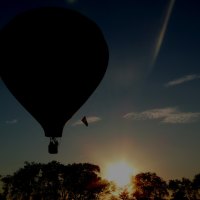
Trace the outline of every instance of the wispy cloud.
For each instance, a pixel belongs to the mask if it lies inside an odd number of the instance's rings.
[[[124,115],[123,118],[127,119],[138,120],[152,120],[156,119],[159,120],[164,123],[168,123],[175,124],[180,123],[190,123],[195,121],[200,117],[200,113],[198,112],[182,112],[180,111],[176,108],[170,107],[166,107],[168,108],[163,108],[147,110],[142,112],[131,112]]]
[[[95,123],[103,119],[99,118],[101,117],[93,116],[89,116],[91,117],[87,117],[87,120],[88,124]],[[84,125],[82,121],[80,120],[76,121],[76,122],[72,124],[72,126],[83,125]]]
[[[6,124],[14,124],[18,123],[18,120],[16,119],[12,119],[14,120],[8,120],[7,119]]]
[[[168,24],[170,19],[171,13],[172,13],[175,2],[175,0],[169,0],[168,3],[166,11],[166,13],[163,19],[163,23],[160,29],[156,43],[154,52],[151,65],[151,69],[152,69],[155,63],[159,53],[163,40],[164,39]]]
[[[166,86],[164,87],[168,87],[177,85],[190,81],[197,79],[200,79],[200,75],[194,74],[190,74],[192,75],[187,75],[183,77],[170,81],[164,85]]]

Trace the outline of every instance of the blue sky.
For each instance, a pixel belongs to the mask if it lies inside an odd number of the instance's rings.
[[[198,9],[200,5],[199,0],[158,0],[108,1],[104,0],[44,1],[30,1],[26,2],[18,0],[8,0],[0,3],[0,27],[2,28],[6,22],[18,13],[30,8],[48,5],[57,5],[77,10],[95,21],[102,30],[109,47],[110,57],[107,71],[101,83],[85,104],[79,110],[66,124],[63,131],[63,136],[60,141],[59,154],[55,155],[49,155],[47,149],[49,140],[44,135],[42,128],[38,123],[15,99],[0,79],[0,131],[1,135],[0,144],[0,174],[8,174],[23,166],[24,161],[48,162],[54,159],[63,163],[82,162],[89,162],[100,165],[103,171],[107,163],[125,160],[138,172],[151,171],[166,179],[185,177],[191,178],[200,171],[200,133],[200,72],[199,63],[200,41],[200,14]],[[86,127],[78,121],[86,114],[90,126]]]

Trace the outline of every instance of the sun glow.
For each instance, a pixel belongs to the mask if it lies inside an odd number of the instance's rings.
[[[118,185],[116,186],[123,187],[124,187],[129,184],[131,180],[131,176],[132,176],[134,171],[132,167],[127,163],[123,161],[114,163],[108,165],[106,170],[105,177],[107,179],[110,181],[112,181]]]

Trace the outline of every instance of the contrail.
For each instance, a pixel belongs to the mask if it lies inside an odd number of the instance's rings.
[[[165,34],[169,20],[174,6],[175,0],[168,0],[170,1],[167,9],[166,14],[164,18],[163,24],[159,33],[159,34],[156,44],[155,49],[152,60],[150,68],[150,72],[152,70],[154,65],[156,61],[161,47]]]

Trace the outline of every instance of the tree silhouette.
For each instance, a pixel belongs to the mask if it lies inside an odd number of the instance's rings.
[[[5,177],[2,178],[3,186],[4,193],[5,197],[13,199],[22,199],[24,200],[29,199],[32,193],[37,192],[34,190],[36,190],[38,182],[37,181],[37,176],[39,172],[39,164],[25,162],[25,167],[20,169],[11,176],[9,175]]]
[[[130,195],[128,191],[126,190],[128,189],[124,189],[119,195],[119,200],[130,200],[130,196],[128,195]]]
[[[98,199],[101,194],[108,186],[108,182],[102,180],[98,174],[99,174],[100,170],[99,166],[86,163],[84,164],[74,164],[66,166],[64,175],[63,180],[63,184],[64,188],[66,188],[68,192],[68,198],[71,199],[78,199],[76,200],[82,199],[80,200],[87,199]]]
[[[115,183],[101,178],[100,173],[100,169],[98,165],[87,163],[70,164],[64,165],[56,161],[53,161],[46,164],[25,162],[23,167],[19,169],[11,175],[4,176],[0,176],[0,181],[3,183],[2,188],[2,193],[0,193],[0,200],[75,200],[126,200],[162,200],[166,199],[175,200],[200,200],[200,174],[197,174],[192,181],[190,179],[184,178],[180,180],[170,180],[168,184],[155,173],[148,172],[135,175],[132,180],[130,187],[134,188],[134,191],[130,192],[127,187],[123,188],[118,188]]]
[[[39,196],[44,197],[45,197],[45,200],[60,199],[60,192],[61,186],[59,177],[62,172],[61,170],[62,164],[58,163],[60,162],[53,161],[47,164],[43,164],[40,169],[40,173],[38,178],[38,182],[40,186],[39,191],[37,191],[35,199],[39,197]]]
[[[100,198],[101,194],[107,189],[109,185],[107,181],[101,179],[99,175],[100,169],[97,165],[87,163],[81,164],[63,165],[55,161],[53,161],[47,164],[42,164],[30,163],[26,162],[24,167],[15,172],[12,176],[6,176],[2,178],[3,185],[4,195],[6,199],[17,200],[30,200],[28,199],[37,200],[56,200],[69,199],[82,200],[91,199],[95,200]]]
[[[164,198],[168,196],[167,186],[166,182],[154,173],[146,172],[148,173],[141,173],[136,175],[133,179],[133,183],[135,186],[135,192],[133,193],[133,197],[134,197],[138,200],[151,200],[149,199],[156,200],[161,200],[166,199]]]
[[[5,200],[4,195],[2,192],[1,187],[0,189],[0,200]],[[0,174],[0,188],[1,186],[1,182],[2,176]]]
[[[168,186],[168,187],[172,194],[172,200],[177,200],[181,199],[186,200],[194,200],[199,199],[198,194],[198,182],[198,176],[195,176],[195,178],[193,182],[190,180],[186,178],[182,178],[182,180],[170,180]]]
[[[199,174],[195,175],[195,176],[193,180],[193,184],[194,196],[195,199],[200,199],[200,174]]]

